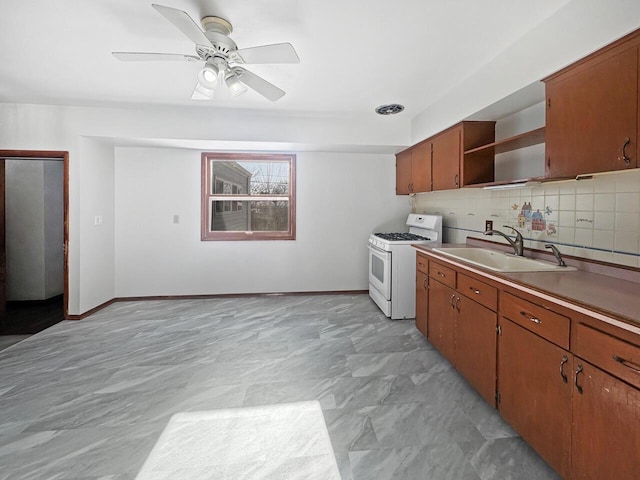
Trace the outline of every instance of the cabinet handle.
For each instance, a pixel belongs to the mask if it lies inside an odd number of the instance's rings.
[[[630,361],[616,355],[613,355],[612,357],[614,361],[615,361],[619,363],[625,367],[637,373],[640,373],[640,366]]]
[[[425,278],[423,281],[423,288],[426,290],[428,288],[427,281],[429,279]]]
[[[626,137],[622,147],[622,158],[627,166],[628,165],[629,165],[631,161],[630,157],[626,155],[626,149],[627,145],[631,142],[629,137]]]
[[[574,382],[577,390],[579,394],[583,394],[583,389],[581,385],[579,385],[578,381],[578,377],[583,371],[583,367],[582,365],[578,365],[577,369],[576,369]]]
[[[524,311],[520,311],[520,315],[524,317],[534,323],[538,324],[542,324],[542,321],[536,317]]]
[[[560,374],[564,383],[568,383],[568,379],[566,374],[565,374],[563,369],[565,364],[568,362],[568,357],[565,355],[563,355],[562,360],[560,364]]]
[[[460,297],[457,297],[455,303],[455,308],[459,313],[460,311],[460,307],[459,305],[460,301]]]
[[[455,176],[454,182],[455,180],[455,186],[458,187],[459,185],[459,176],[457,173]]]
[[[437,274],[442,277],[444,277],[442,278],[446,277],[446,274],[443,273],[439,271],[437,271]]]
[[[455,308],[454,304],[455,294],[453,294],[450,299],[450,305],[452,309],[456,309]]]
[[[469,289],[470,290],[475,294],[477,295],[481,295],[481,291],[477,289],[473,288],[475,287],[470,286]]]

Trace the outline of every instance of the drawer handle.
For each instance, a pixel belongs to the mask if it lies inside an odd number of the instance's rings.
[[[470,286],[469,289],[470,290],[475,294],[477,295],[481,295],[481,291],[477,289],[474,287]]]
[[[576,388],[579,394],[583,394],[583,389],[581,385],[579,385],[578,381],[578,377],[583,371],[583,367],[582,365],[578,365],[577,369],[576,369],[574,381]]]
[[[616,355],[613,355],[613,360],[619,363],[625,367],[635,372],[640,374],[640,366],[630,361]]]
[[[564,372],[564,366],[568,361],[568,357],[565,355],[563,355],[562,360],[560,364],[560,374],[564,383],[568,383],[568,379],[566,374]]]
[[[442,277],[446,277],[446,274],[443,273],[439,271],[437,271],[437,274]]]
[[[534,323],[538,324],[542,324],[542,320],[541,320],[534,316],[524,311],[520,311],[520,315],[524,317]]]

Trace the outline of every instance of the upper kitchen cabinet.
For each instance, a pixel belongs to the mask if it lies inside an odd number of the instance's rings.
[[[396,194],[399,195],[431,191],[431,144],[428,142],[421,142],[421,143],[401,152],[396,155]]]
[[[495,121],[464,121],[431,138],[432,152],[432,187],[433,191],[440,190],[453,189],[465,186],[494,181],[494,161],[493,152],[484,150],[468,155],[464,154],[465,151],[494,142],[495,138]]]
[[[573,177],[583,174],[637,168],[638,116],[639,112],[638,59],[640,40],[640,30],[610,45],[545,79],[546,97],[546,153],[545,174],[547,178]]]
[[[412,188],[412,150],[409,149],[396,154],[396,195],[404,195],[412,193],[411,186]]]

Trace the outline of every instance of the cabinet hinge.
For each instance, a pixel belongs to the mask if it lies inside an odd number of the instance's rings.
[[[496,404],[502,403],[501,402],[501,397],[499,391],[496,391],[495,394],[495,398]]]
[[[497,325],[496,330],[498,335],[501,336],[502,336],[502,330],[501,325]]]

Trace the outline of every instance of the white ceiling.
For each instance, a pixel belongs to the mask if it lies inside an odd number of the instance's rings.
[[[173,105],[214,108],[268,109],[285,113],[294,112],[323,115],[332,112],[355,114],[371,113],[380,104],[396,102],[406,105],[405,116],[413,117],[516,41],[521,36],[564,6],[569,0],[401,0],[395,2],[383,0],[155,0],[161,4],[184,10],[197,21],[203,16],[214,15],[226,18],[235,26],[231,36],[240,48],[280,42],[292,42],[302,61],[297,65],[258,65],[248,68],[285,90],[288,95],[273,104],[252,91],[235,99],[221,97],[213,101],[196,101],[190,99],[200,65],[193,63],[120,62],[111,55],[111,51],[138,51],[194,54],[193,43],[150,6],[152,1],[132,0],[0,0],[1,11],[0,20],[0,102],[85,105],[134,104]]]

